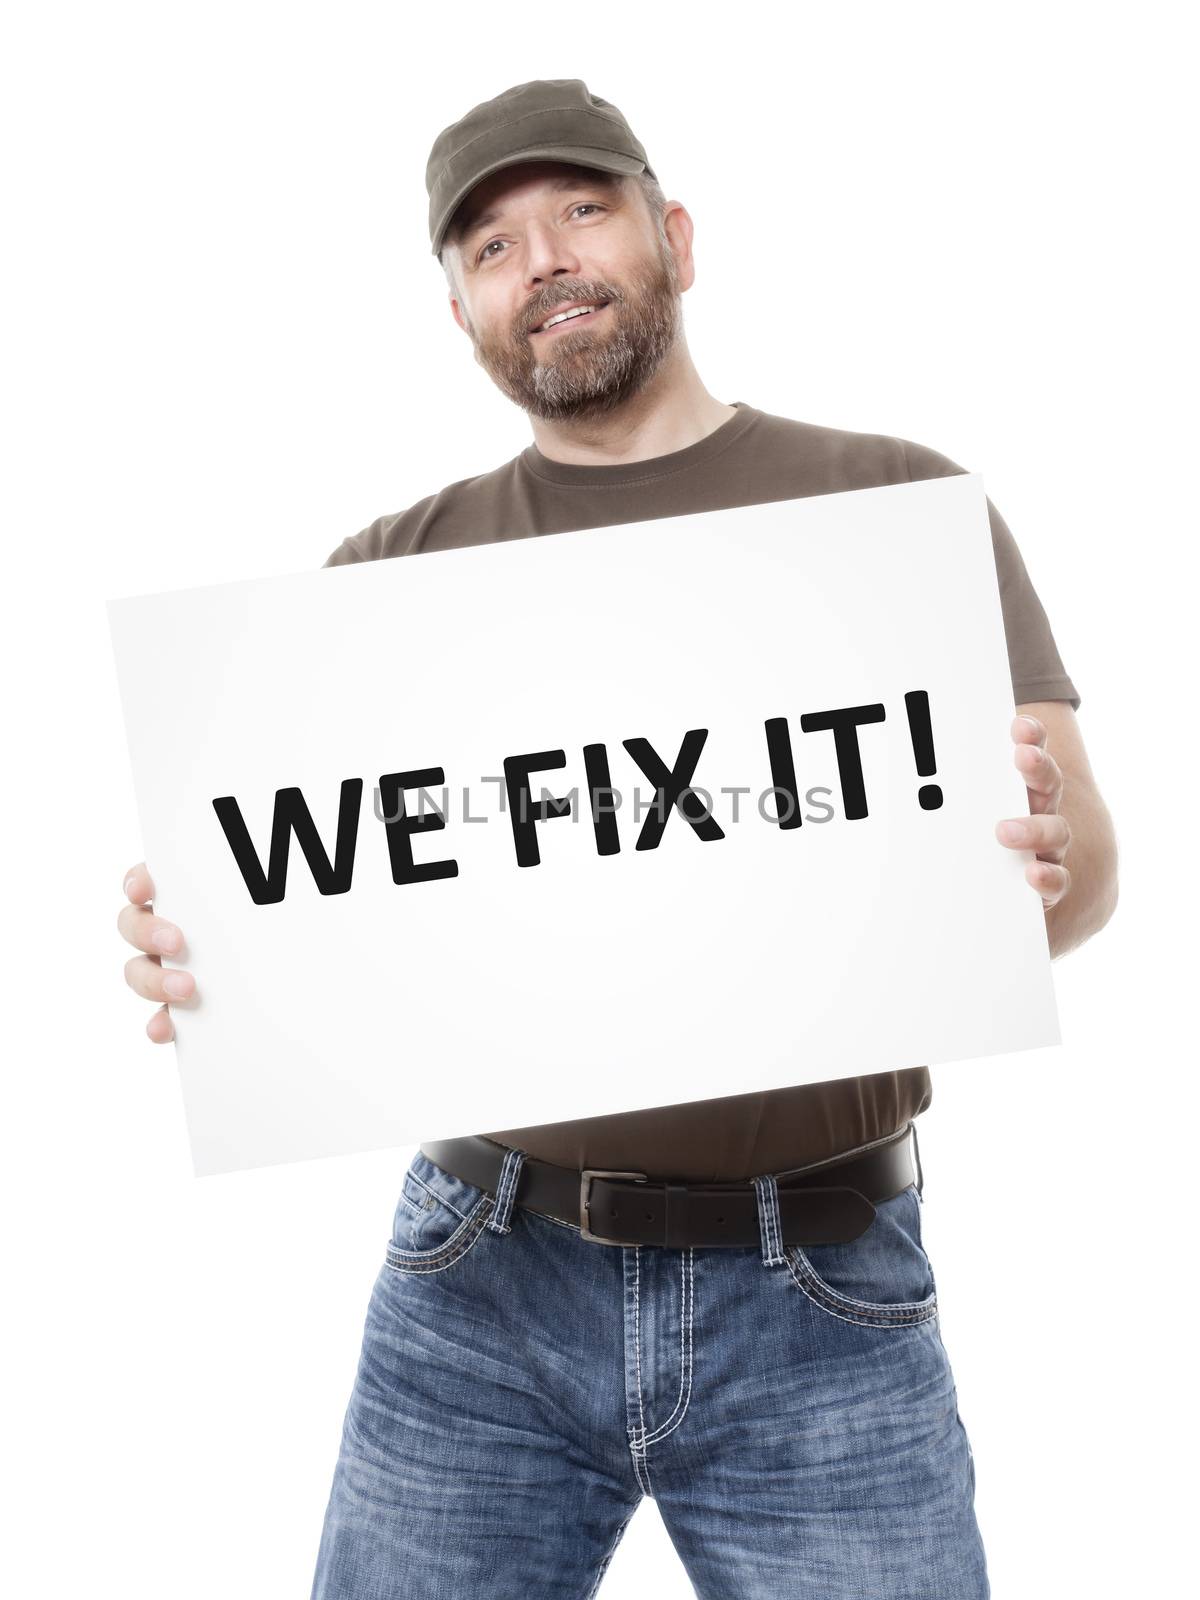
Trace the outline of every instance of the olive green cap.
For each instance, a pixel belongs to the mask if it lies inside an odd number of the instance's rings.
[[[557,160],[627,176],[645,172],[654,177],[643,148],[619,110],[609,102],[589,92],[582,79],[534,80],[511,88],[472,109],[436,137],[426,166],[430,235],[434,256],[439,252],[448,226],[459,204],[480,181],[506,166],[540,160]]]

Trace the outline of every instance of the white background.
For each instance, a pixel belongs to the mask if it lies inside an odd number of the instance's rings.
[[[199,1181],[191,1177],[172,1052],[143,1037],[149,1006],[124,988],[115,922],[124,870],[142,855],[103,611],[107,596],[316,567],[347,533],[522,449],[529,425],[489,384],[451,318],[425,229],[424,161],[434,135],[476,102],[533,76],[578,76],[628,114],[666,188],[695,218],[698,280],[684,301],[689,345],[710,392],[790,417],[920,440],[981,474],[1015,534],[1083,699],[1079,720],[1122,845],[1122,903],[1108,930],[1055,965],[1064,1048],[934,1072],[935,1103],[919,1122],[926,1176],[925,1240],[938,1273],[943,1329],[977,1463],[977,1504],[995,1595],[1177,1593],[1192,1570],[1193,1173],[1194,673],[1195,255],[1190,242],[1193,59],[1177,8],[1054,5],[742,6],[705,24],[674,6],[539,10],[239,4],[40,6],[6,28],[0,100],[6,156],[4,585],[9,911],[4,1190],[11,1589],[29,1597],[89,1592],[104,1573],[129,1597],[306,1596],[369,1290],[409,1149]],[[652,1503],[644,1503],[616,1555],[603,1595],[671,1599],[691,1593]],[[147,672],[177,671],[170,637],[146,637]]]

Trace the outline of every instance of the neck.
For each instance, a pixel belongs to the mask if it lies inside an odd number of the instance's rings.
[[[588,466],[614,465],[655,458],[688,447],[707,436],[736,414],[735,408],[716,400],[705,388],[685,348],[666,361],[649,385],[603,416],[550,421],[530,416],[536,446],[550,460]]]

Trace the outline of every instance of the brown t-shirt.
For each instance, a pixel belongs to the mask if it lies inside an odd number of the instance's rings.
[[[494,471],[455,482],[399,513],[382,517],[340,545],[324,565],[330,566],[933,478],[966,471],[931,448],[898,438],[823,427],[772,415],[738,401],[734,415],[702,440],[661,457],[608,466],[569,464],[547,458],[534,443]],[[738,1180],[817,1161],[898,1131],[932,1103],[928,1066],[916,1065],[899,1070],[531,1127],[489,1131],[487,1136],[559,1165],[631,1170],[688,1181]],[[1078,709],[1080,698],[1066,673],[1045,614],[1008,526],[987,500],[1015,703],[1062,698]],[[730,1061],[730,1080],[736,1083],[742,1064]]]

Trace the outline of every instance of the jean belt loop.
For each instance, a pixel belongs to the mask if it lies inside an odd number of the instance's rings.
[[[514,1147],[508,1149],[502,1165],[497,1187],[495,1204],[486,1226],[497,1234],[507,1234],[511,1229],[511,1215],[515,1194],[526,1152]]]
[[[753,1181],[756,1189],[762,1258],[762,1266],[784,1265],[777,1184],[774,1174],[756,1177]]]

